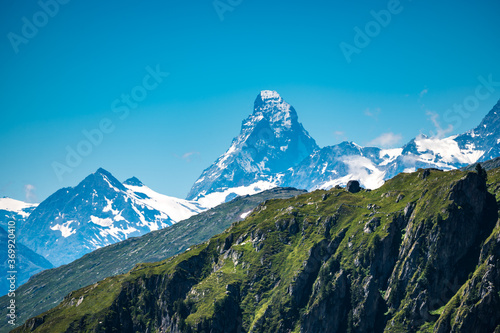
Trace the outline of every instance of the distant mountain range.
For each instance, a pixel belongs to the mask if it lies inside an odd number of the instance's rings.
[[[463,134],[442,138],[428,137],[420,135],[402,147],[393,149],[382,149],[375,147],[362,147],[352,142],[343,142],[336,145],[320,148],[298,121],[297,113],[276,91],[262,91],[255,100],[253,114],[243,121],[240,135],[234,138],[230,148],[202,173],[193,186],[187,198],[207,203],[220,202],[221,199],[229,200],[243,191],[254,191],[275,186],[288,186],[310,190],[331,188],[337,185],[345,185],[350,180],[359,180],[364,187],[372,189],[380,187],[385,181],[402,172],[410,172],[420,168],[439,168],[445,170],[460,168],[479,161],[484,161],[500,156],[500,100],[476,128]]]
[[[23,283],[31,276],[45,269],[68,264],[95,250],[148,233],[138,249],[127,248],[127,258],[113,252],[105,268],[96,270],[92,261],[85,261],[89,271],[108,276],[124,272],[140,260],[147,261],[158,260],[186,249],[186,244],[197,243],[221,231],[226,222],[244,218],[248,212],[223,220],[211,231],[197,225],[198,231],[188,229],[189,224],[183,224],[167,233],[170,238],[158,238],[159,233],[152,233],[204,212],[197,221],[209,221],[214,212],[226,212],[223,205],[220,211],[207,210],[229,201],[278,187],[293,187],[307,190],[330,189],[338,185],[344,185],[351,180],[359,180],[364,188],[377,189],[387,180],[398,174],[412,172],[419,168],[437,168],[446,170],[462,168],[500,156],[500,102],[489,112],[478,127],[463,134],[444,138],[419,136],[400,148],[388,149],[360,146],[351,141],[320,148],[299,121],[296,110],[275,91],[262,91],[255,100],[253,113],[243,121],[240,135],[233,139],[230,148],[205,170],[193,186],[186,199],[178,199],[155,192],[133,176],[122,183],[102,167],[74,187],[60,189],[37,206],[7,198],[0,198],[0,226],[4,231],[10,218],[16,220],[19,249],[19,266],[23,271],[18,282]],[[50,295],[34,293],[33,303],[39,310],[48,308],[58,302],[68,288],[80,287],[73,273],[65,271],[64,275],[72,276],[64,290],[49,303]],[[42,289],[48,272],[30,282]],[[0,230],[0,246],[6,247],[6,233]],[[499,166],[498,159],[486,163],[488,169]],[[83,282],[98,280],[99,276],[89,274]],[[8,286],[0,283],[0,292],[5,293]],[[124,270],[119,270],[114,264],[122,265]],[[139,244],[133,241],[124,244]],[[66,269],[73,270],[73,264]]]
[[[461,135],[444,138],[417,137],[401,148],[387,149],[360,146],[352,142],[343,142],[336,145],[320,148],[299,121],[297,111],[276,92],[267,90],[260,92],[254,103],[254,111],[242,124],[241,132],[232,142],[228,150],[206,169],[194,184],[185,201],[157,193],[134,177],[121,183],[106,170],[100,169],[87,177],[75,187],[61,189],[38,205],[27,204],[7,198],[0,199],[0,226],[5,226],[8,219],[14,217],[19,221],[18,240],[56,266],[69,263],[85,254],[102,247],[136,236],[166,227],[239,196],[253,194],[276,187],[291,187],[309,190],[326,189],[345,184],[352,179],[359,180],[362,186],[372,189],[380,187],[386,180],[402,172],[409,172],[421,168],[438,168],[446,170],[463,167],[476,162],[500,156],[500,102],[491,110],[478,127]]]
[[[99,169],[73,188],[63,188],[52,195],[35,208],[26,220],[19,226],[18,240],[44,257],[56,266],[68,263],[94,250],[134,236],[139,236],[151,231],[158,230],[185,219],[204,210],[198,203],[170,197],[157,193],[143,184],[136,178],[129,179],[122,183],[104,169]]]

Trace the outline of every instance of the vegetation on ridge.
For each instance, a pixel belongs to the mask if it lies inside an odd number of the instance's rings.
[[[473,172],[420,170],[410,174],[400,174],[376,191],[363,191],[353,194],[341,189],[308,193],[290,199],[266,201],[243,221],[235,223],[227,230],[190,250],[161,262],[141,264],[126,274],[109,278],[69,294],[59,306],[31,320],[14,332],[224,332],[369,332],[393,332],[442,331],[472,332],[500,325],[498,315],[492,315],[487,322],[463,314],[460,301],[470,295],[463,290],[476,279],[484,278],[487,262],[499,261],[495,223],[498,217],[496,200],[487,191],[484,179]],[[496,294],[500,280],[492,276],[487,283]],[[495,170],[490,173],[489,188],[497,187]],[[498,303],[488,302],[490,307],[500,314]],[[485,300],[480,293],[476,303]],[[487,254],[484,247],[491,243]]]
[[[240,197],[164,229],[152,232],[140,237],[133,238],[96,250],[69,264],[42,272],[32,277],[28,282],[17,289],[16,294],[16,300],[19,305],[17,312],[17,322],[20,326],[25,320],[51,309],[59,304],[63,299],[70,292],[95,283],[107,277],[125,273],[132,269],[137,263],[146,262],[154,262],[162,260],[184,251],[191,246],[205,241],[229,227],[233,222],[241,220],[241,215],[255,208],[259,203],[272,198],[286,198],[305,193],[305,191],[288,188],[275,188],[255,195]],[[10,298],[6,296],[0,298],[0,314],[5,317]],[[7,332],[13,328],[5,321],[0,321],[0,332]]]

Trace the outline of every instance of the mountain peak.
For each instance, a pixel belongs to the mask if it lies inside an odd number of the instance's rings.
[[[131,177],[123,182],[124,185],[138,186],[141,187],[145,185],[139,180],[139,179],[135,177]]]
[[[99,174],[107,176],[112,174],[109,173],[109,172],[101,167],[99,168],[98,168],[94,174],[98,175]]]
[[[270,99],[281,99],[281,97],[276,91],[270,90],[262,90],[259,95],[258,98],[259,98],[263,101]]]
[[[269,111],[269,110],[273,111],[280,110],[288,110],[292,107],[282,99],[282,98],[276,91],[268,90],[262,90],[257,96],[254,103],[254,114],[264,111]]]
[[[109,172],[103,168],[99,168],[95,173],[91,174],[84,179],[78,186],[82,186],[84,187],[88,185],[90,188],[107,187],[114,187],[120,190],[125,190],[124,186]]]
[[[296,165],[318,148],[315,142],[299,121],[296,110],[289,104],[275,91],[263,90],[258,95],[255,101],[253,113],[243,121],[240,134],[234,138],[230,147],[212,166],[205,170],[196,182],[188,195],[188,198],[196,198],[223,189],[249,186],[260,181],[266,182],[268,185],[275,182],[274,175],[281,173]]]

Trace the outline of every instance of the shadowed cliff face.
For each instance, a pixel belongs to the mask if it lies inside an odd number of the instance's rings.
[[[16,332],[282,332],[487,332],[500,329],[499,272],[500,238],[497,203],[494,195],[489,193],[485,180],[475,173],[420,170],[414,173],[399,175],[377,190],[352,193],[339,189],[311,192],[288,200],[271,200],[262,204],[248,217],[212,239],[168,260],[154,264],[141,264],[127,274],[111,278],[72,293],[57,308],[30,320]],[[489,190],[496,186],[490,180]]]

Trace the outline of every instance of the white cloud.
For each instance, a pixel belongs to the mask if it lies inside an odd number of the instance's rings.
[[[453,131],[453,125],[449,124],[448,128],[444,129],[442,128],[440,123],[439,120],[439,116],[440,115],[435,112],[428,110],[427,109],[426,114],[429,118],[428,118],[433,124],[436,130],[436,134],[432,131],[430,131],[431,137],[443,138],[444,136]]]
[[[420,99],[421,98],[428,93],[428,89],[427,88],[423,89],[419,94]]]
[[[200,154],[200,152],[192,151],[194,152],[188,152],[183,154],[181,158],[185,160],[185,161],[189,163],[194,157],[198,157]]]
[[[385,173],[377,168],[368,158],[360,156],[347,156],[341,161],[348,166],[349,175],[347,177],[355,180],[359,180],[362,186],[371,189],[376,189],[384,184],[384,179]]]
[[[27,202],[36,202],[37,198],[35,193],[36,189],[34,185],[28,184],[27,183],[24,187],[25,193],[25,198]]]
[[[377,120],[378,120],[378,117],[381,112],[381,110],[380,108],[376,108],[372,110],[373,109],[367,108],[364,110],[364,114],[369,117],[371,117]]]
[[[387,132],[389,133],[384,133],[378,137],[374,139],[367,144],[370,146],[375,146],[383,148],[391,148],[401,142],[403,138],[401,134],[395,134],[391,132]]]

